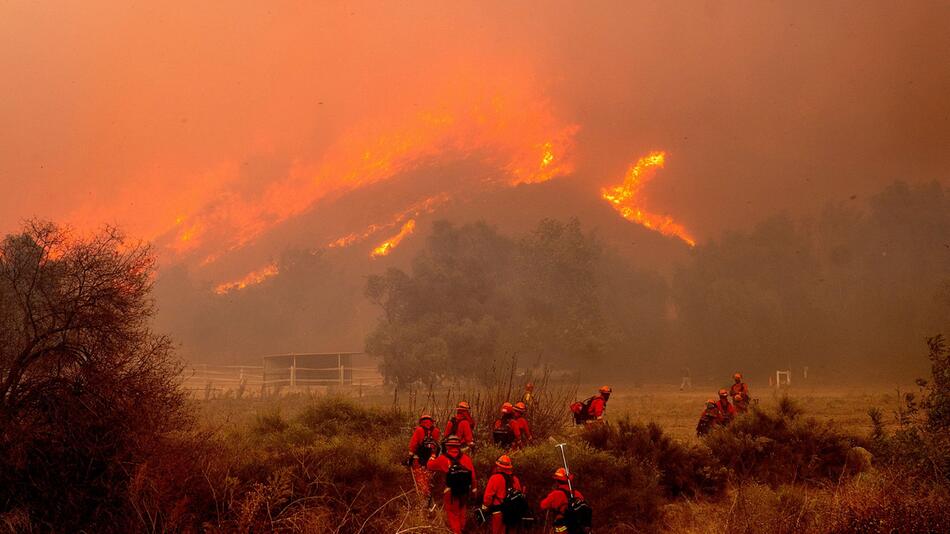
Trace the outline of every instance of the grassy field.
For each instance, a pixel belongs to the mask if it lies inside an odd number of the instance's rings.
[[[757,387],[752,383],[750,392],[763,409],[775,408],[781,396],[786,394],[795,399],[808,415],[822,421],[833,421],[846,433],[866,436],[871,429],[871,423],[867,414],[868,408],[877,407],[889,414],[898,408],[897,387],[902,391],[915,391],[915,386],[907,384],[875,387],[822,387],[798,386],[777,388]],[[705,400],[716,397],[717,387],[700,385],[683,391],[672,385],[645,385],[613,384],[614,392],[608,404],[608,418],[613,420],[628,415],[631,420],[644,423],[657,422],[670,435],[682,441],[695,442],[695,428]],[[253,423],[258,415],[278,413],[291,419],[312,401],[312,395],[300,394],[268,399],[196,401],[203,425],[216,430],[244,428]],[[341,393],[367,407],[391,407],[393,403],[392,393],[366,389],[360,392],[352,391]],[[578,386],[577,398],[582,399],[596,392],[597,386],[592,383]],[[413,404],[417,411],[430,411],[434,408],[421,400]],[[886,417],[885,422],[890,429],[897,425],[895,417]],[[443,391],[433,394],[440,400],[453,393]],[[403,398],[399,404],[402,409],[408,411],[410,403]]]
[[[700,441],[693,432],[704,401],[719,389],[706,385],[682,392],[675,386],[616,384],[608,408],[609,426],[584,431],[568,424],[566,392],[575,399],[574,385],[550,384],[549,409],[564,410],[564,425],[548,425],[544,438],[514,456],[517,474],[532,488],[528,499],[536,503],[550,484],[550,472],[561,461],[552,444],[565,440],[582,489],[591,494],[601,521],[599,532],[867,532],[886,532],[919,516],[925,518],[907,532],[943,531],[950,523],[945,511],[946,489],[920,474],[914,455],[893,464],[894,454],[909,443],[874,441],[868,408],[876,407],[884,413],[889,436],[896,433],[897,388],[794,387],[776,391],[751,385],[759,410]],[[291,532],[445,532],[441,513],[428,514],[416,496],[407,470],[400,465],[416,416],[426,411],[441,419],[461,396],[457,389],[401,395],[395,412],[392,391],[366,389],[358,391],[310,392],[263,399],[193,401],[202,429],[213,434],[197,485],[212,488],[211,495],[189,497],[206,505],[193,513],[216,531],[268,529]],[[483,478],[501,450],[483,443],[473,457]],[[859,468],[850,462],[855,444],[873,448],[875,468]],[[913,449],[923,457],[943,461],[942,445],[936,442],[930,449]],[[585,398],[598,388],[586,383],[577,388],[576,398]],[[482,398],[482,407],[496,406],[498,397]]]

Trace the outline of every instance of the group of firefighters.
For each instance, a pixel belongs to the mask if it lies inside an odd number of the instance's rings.
[[[409,463],[417,491],[427,500],[430,512],[436,508],[432,496],[432,476],[436,471],[445,475],[443,505],[448,527],[453,533],[462,533],[466,525],[470,500],[479,506],[476,516],[490,526],[492,534],[504,534],[518,527],[529,508],[523,486],[514,472],[512,456],[529,444],[532,438],[530,426],[526,417],[533,389],[529,383],[522,401],[516,403],[504,402],[492,429],[492,441],[505,452],[495,461],[481,498],[478,502],[478,489],[475,466],[469,453],[475,446],[476,425],[469,402],[461,401],[441,434],[432,415],[426,414],[421,416],[409,442]],[[589,532],[591,510],[583,495],[573,487],[573,474],[568,471],[566,463],[552,472],[553,488],[540,503],[540,509],[554,514],[554,533]],[[706,435],[715,425],[728,426],[737,415],[747,411],[751,401],[749,388],[738,371],[733,376],[734,382],[730,387],[719,389],[719,400],[709,399],[697,425],[697,436]],[[606,405],[612,391],[609,386],[602,386],[594,397],[571,404],[575,423],[589,425],[603,422]]]
[[[705,408],[699,419],[696,431],[698,436],[706,435],[714,426],[728,426],[738,414],[745,413],[748,409],[751,399],[748,386],[743,380],[742,373],[736,372],[733,376],[734,382],[729,389],[723,388],[718,391],[719,400],[710,399],[706,401]]]
[[[431,482],[433,472],[445,474],[443,505],[448,527],[453,533],[461,533],[465,527],[469,501],[477,498],[478,490],[475,467],[469,452],[475,447],[475,422],[468,402],[458,402],[454,415],[447,422],[441,434],[432,416],[427,413],[421,416],[409,442],[409,463],[417,491],[427,500],[430,511],[435,509]],[[512,456],[531,441],[531,431],[526,416],[533,389],[529,383],[522,401],[503,404],[492,430],[492,441],[506,452],[495,461],[486,484],[476,516],[488,523],[493,534],[504,534],[517,527],[529,509],[521,482],[513,472]],[[573,487],[573,474],[568,472],[565,465],[552,471],[553,488],[540,503],[540,509],[554,514],[554,532],[570,534],[589,531],[590,510],[581,493]],[[580,416],[573,405],[575,421],[594,422],[603,420],[604,410],[612,389],[604,385],[595,396],[583,401]]]

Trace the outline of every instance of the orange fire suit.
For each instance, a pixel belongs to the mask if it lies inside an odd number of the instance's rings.
[[[467,517],[467,510],[468,496],[454,496],[447,486],[443,493],[443,498],[446,521],[451,531],[458,534],[464,530]],[[439,457],[428,460],[427,470],[448,473],[449,469],[452,464],[449,457],[458,459],[458,463],[470,471],[472,492],[477,491],[475,468],[470,457],[460,451],[449,451]]]
[[[727,425],[736,417],[737,413],[736,408],[726,399],[721,399],[716,403],[720,416],[719,424]]]
[[[492,534],[506,534],[507,528],[504,523],[501,511],[496,509],[504,500],[507,490],[505,478],[501,473],[497,472],[490,476],[487,483],[483,499],[483,505],[487,507],[491,514],[491,530]],[[523,491],[520,481],[517,477],[510,475],[512,482],[512,486],[520,491]]]
[[[591,420],[599,420],[603,418],[605,408],[607,400],[602,394],[595,396],[589,405],[588,414]]]
[[[510,424],[515,434],[515,447],[518,448],[525,446],[531,438],[530,428],[527,420],[525,417],[516,415],[512,420]]]
[[[416,488],[420,495],[428,498],[431,494],[431,472],[426,469],[424,464],[420,464],[418,454],[419,448],[426,436],[427,431],[433,440],[437,442],[439,438],[439,430],[430,421],[424,421],[423,424],[416,427],[409,442],[409,453],[413,457],[411,469]]]
[[[558,482],[556,489],[552,490],[540,503],[541,510],[550,510],[554,512],[554,532],[559,533],[568,531],[564,524],[564,513],[568,504],[568,499],[565,493],[570,491],[568,484],[565,482]],[[573,494],[576,499],[585,499],[579,490],[574,489]]]
[[[455,435],[459,438],[463,446],[471,446],[474,442],[473,424],[469,417],[465,417],[455,416],[448,421],[445,428],[444,436]]]

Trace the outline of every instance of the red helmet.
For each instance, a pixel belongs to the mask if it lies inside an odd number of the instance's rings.
[[[460,401],[457,406],[457,411],[468,411],[470,410],[470,406],[468,402],[464,401]]]
[[[526,410],[526,406],[524,402],[518,402],[513,406],[513,410],[517,413],[524,413]]]
[[[740,372],[736,372],[733,377],[736,381],[741,381],[742,377],[742,375]]]
[[[428,414],[424,414],[420,416],[419,421],[420,425],[423,421],[429,420],[427,421],[434,422],[434,420],[432,416]]]
[[[501,413],[504,414],[510,413],[513,409],[513,405],[509,402],[504,402],[501,408]]]
[[[716,407],[716,401],[712,399],[708,399],[706,402],[706,407],[711,409]]]
[[[445,447],[449,448],[450,447],[458,448],[461,447],[461,441],[459,437],[454,435],[450,435],[445,442]]]
[[[526,391],[533,391],[534,387],[534,384],[530,382],[528,382],[525,386]]]
[[[568,474],[562,466],[556,470],[553,475],[554,479],[561,482],[566,482],[570,479],[572,481],[574,477],[573,474]]]
[[[737,394],[733,397],[735,401],[740,402],[744,399],[743,398],[741,394]]]
[[[495,465],[499,470],[509,473],[511,472],[513,465],[511,460],[508,455],[502,455],[496,460]]]
[[[728,397],[728,392],[725,388],[721,388],[718,393],[720,397]]]
[[[599,392],[603,394],[608,394],[612,393],[612,389],[609,385],[605,385],[599,388]]]

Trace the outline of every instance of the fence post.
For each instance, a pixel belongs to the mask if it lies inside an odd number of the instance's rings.
[[[291,354],[292,362],[291,360],[290,377],[290,384],[291,388],[296,388],[296,360],[295,355]]]
[[[342,363],[342,354],[338,353],[338,361],[339,381],[339,385],[343,387],[344,381],[344,369]]]

